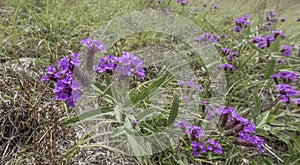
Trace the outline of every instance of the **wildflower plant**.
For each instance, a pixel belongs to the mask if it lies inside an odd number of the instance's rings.
[[[46,68],[46,73],[40,81],[54,81],[55,100],[65,101],[68,107],[78,108],[81,113],[76,117],[64,121],[65,125],[88,121],[92,126],[88,125],[90,131],[67,152],[71,155],[75,155],[77,147],[81,146],[85,149],[95,146],[108,146],[137,157],[142,161],[145,156],[155,157],[160,154],[167,155],[171,152],[172,157],[181,157],[177,162],[239,163],[245,159],[250,160],[257,157],[264,161],[272,156],[277,162],[284,162],[268,146],[273,137],[283,138],[277,134],[281,130],[275,126],[275,131],[270,128],[277,119],[281,121],[283,114],[300,106],[299,81],[297,72],[281,70],[289,66],[281,67],[293,58],[296,49],[285,41],[290,36],[275,26],[278,19],[274,10],[267,11],[265,17],[266,21],[264,26],[260,28],[252,19],[251,15],[243,14],[230,21],[230,28],[234,35],[241,35],[237,38],[213,32],[199,30],[196,25],[188,20],[184,20],[184,24],[179,24],[182,18],[175,15],[163,6],[167,2],[157,1],[156,5],[162,6],[164,10],[135,12],[125,16],[116,18],[100,32],[95,33],[99,39],[84,38],[80,42],[86,49],[86,53],[74,53],[70,57],[66,56],[58,61],[57,67],[51,65]],[[150,52],[143,43],[146,39],[134,44],[130,44],[130,37],[147,37],[149,29],[172,38],[176,37],[177,42],[185,41],[175,50],[170,50],[163,52]],[[177,1],[184,10],[189,10],[190,1]],[[85,145],[90,139],[87,135],[96,139],[96,144]],[[93,109],[81,110],[92,103],[96,105]],[[109,128],[109,131],[97,132],[100,127]],[[142,53],[136,50],[136,44],[141,44]],[[226,160],[233,153],[237,153],[231,156],[239,161]],[[211,8],[218,12],[220,6],[216,5]],[[85,84],[90,89],[81,88],[80,84]],[[179,54],[182,49],[190,53]],[[91,91],[95,92],[80,93],[79,91]],[[199,79],[199,74],[203,76],[205,80]],[[150,49],[158,49],[156,44]],[[252,154],[243,154],[245,150]],[[86,79],[93,79],[87,83]],[[176,143],[178,148],[173,148]],[[281,22],[286,21],[282,17]],[[126,38],[127,33],[131,36]]]

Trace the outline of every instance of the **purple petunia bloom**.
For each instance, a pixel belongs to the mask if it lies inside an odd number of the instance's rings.
[[[284,56],[288,57],[292,55],[292,51],[293,47],[292,46],[282,45],[281,48],[281,52],[282,56]]]
[[[234,71],[236,70],[236,68],[230,64],[221,64],[217,66],[217,69],[221,69],[221,68],[225,69],[225,71],[229,70]]]

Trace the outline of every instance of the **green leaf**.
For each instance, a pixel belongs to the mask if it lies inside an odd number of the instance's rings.
[[[136,118],[138,121],[142,121],[146,119],[147,117],[154,116],[157,112],[157,110],[156,109],[152,109],[148,108],[149,109],[146,109],[140,113],[138,115]]]
[[[134,96],[131,97],[131,102],[126,102],[124,107],[132,106],[137,104],[144,100],[154,92],[157,88],[162,86],[168,82],[172,77],[169,73],[166,74],[155,81],[147,88],[144,90],[140,92]]]
[[[278,52],[280,47],[280,37],[277,37],[275,41],[271,44],[270,49],[271,52]]]
[[[85,112],[81,114],[77,117],[74,117],[67,120],[62,123],[65,126],[72,124],[74,124],[83,120],[84,120],[98,116],[103,115],[104,115],[113,111],[113,107],[103,107],[96,109]]]
[[[178,114],[179,106],[179,100],[177,95],[175,94],[174,93],[173,100],[172,104],[171,109],[168,120],[168,126],[172,124],[175,120]]]
[[[117,105],[116,105],[113,110],[114,110],[114,114],[116,118],[116,119],[120,124],[121,122],[121,114],[120,107]]]
[[[114,96],[112,94],[111,85],[112,83],[111,76],[107,73],[104,74],[105,80],[105,82],[108,89],[105,89],[108,91],[106,93],[110,96]]]
[[[268,111],[266,112],[261,114],[257,119],[258,124],[257,125],[256,127],[259,128],[263,126],[267,121],[267,120],[269,117],[270,111]]]
[[[267,62],[266,66],[264,76],[265,79],[269,79],[269,77],[273,74],[275,65],[276,64],[276,60],[275,59],[271,59]]]

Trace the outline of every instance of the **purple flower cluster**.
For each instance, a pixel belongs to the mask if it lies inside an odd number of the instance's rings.
[[[247,28],[251,23],[248,19],[248,14],[244,14],[243,16],[236,18],[233,22],[237,25],[233,28],[234,32],[239,32],[243,29],[241,28]]]
[[[80,62],[78,58],[79,54],[75,53],[74,52],[72,59],[67,56],[64,57],[58,61],[58,72],[55,67],[51,65],[47,67],[46,71],[48,72],[42,76],[41,81],[41,82],[49,80],[51,80],[55,82],[55,86],[54,90],[56,95],[54,100],[60,100],[65,101],[68,107],[74,107],[76,102],[80,97],[80,90],[79,92],[80,86],[80,82],[74,80],[72,76],[73,74],[74,67],[80,65]]]
[[[296,91],[293,86],[291,86],[287,84],[279,84],[275,86],[277,87],[277,89],[279,92],[281,101],[285,103],[289,103],[290,101],[290,97],[292,97],[296,96]]]
[[[189,0],[176,0],[176,2],[181,4],[183,6],[187,5],[189,2]]]
[[[257,47],[262,49],[270,47],[271,43],[274,42],[275,38],[275,37],[271,35],[267,35],[263,37],[261,36],[255,36],[250,39],[250,42],[255,43]]]
[[[86,47],[89,52],[94,52],[92,53],[99,52],[105,52],[106,50],[106,49],[105,45],[98,40],[94,40],[87,38],[85,38],[80,41],[85,47]]]
[[[200,152],[205,153],[208,151],[209,151],[213,152],[217,154],[221,154],[222,152],[222,148],[220,144],[216,141],[211,139],[209,139],[205,142],[200,140],[201,137],[205,136],[205,134],[201,129],[201,128],[197,126],[189,125],[187,121],[186,120],[181,118],[179,121],[174,124],[177,127],[181,129],[189,136],[191,144],[192,150],[192,155],[195,157],[199,156],[199,154]],[[201,142],[198,142],[199,141]]]
[[[265,15],[266,21],[269,22],[276,22],[277,20],[275,11],[271,10],[269,11],[267,11]]]
[[[113,73],[114,71],[121,74],[122,75],[127,76],[131,76],[135,75],[139,76],[143,81],[145,75],[142,62],[137,56],[134,56],[127,52],[123,52],[121,57],[118,57],[118,58],[111,55],[106,56],[100,59],[98,65],[96,65],[95,70],[98,73],[108,72],[109,73]]]
[[[256,147],[259,151],[261,154],[262,150],[262,147],[264,143],[264,139],[261,138],[256,135],[255,134],[255,125],[250,121],[242,117],[236,113],[233,107],[231,107],[221,106],[221,107],[217,109],[217,112],[220,116],[220,126],[224,131],[224,135],[229,136],[235,136],[236,138],[236,142],[241,145],[252,147]]]
[[[117,57],[111,55],[111,54],[109,55],[104,57],[100,59],[99,58],[99,62],[98,64],[95,68],[95,71],[98,73],[108,72],[110,73],[116,69],[117,65]]]
[[[218,39],[214,37],[211,33],[206,32],[202,34],[197,37],[196,40],[198,42],[204,41],[208,41],[209,40],[211,42],[217,42],[218,40]]]
[[[80,42],[86,47],[88,51],[86,57],[86,62],[85,60],[86,66],[85,66],[87,70],[87,71],[91,72],[93,70],[94,60],[94,54],[97,52],[105,52],[106,50],[105,45],[98,40],[94,40],[87,38],[85,38],[80,41]]]
[[[221,51],[223,56],[227,56],[226,59],[227,62],[233,61],[234,59],[238,54],[238,52],[235,52],[227,48],[221,48]]]
[[[273,22],[274,23],[278,21],[278,20],[276,16],[276,15],[275,11],[271,10],[269,11],[267,11],[265,15],[266,20],[265,24],[261,27],[261,30],[268,31],[269,31],[273,28],[271,28]],[[284,18],[282,22],[286,21],[284,20]]]
[[[277,30],[273,30],[272,33],[275,39],[279,36],[282,38],[286,37],[285,33],[281,31]]]
[[[292,55],[292,51],[293,47],[291,46],[283,45],[282,44],[281,48],[280,52],[281,50],[281,55],[284,56],[288,57]]]
[[[298,75],[294,72],[282,71],[280,71],[276,74],[274,74],[269,77],[275,79],[275,83],[276,81],[278,85],[278,79],[282,79],[284,83],[287,83],[291,81],[296,81],[298,77]]]
[[[221,70],[219,69],[224,69],[226,71],[230,71],[228,70],[232,71],[235,71],[236,69],[233,65],[229,64],[225,63],[227,64],[221,64],[217,66],[217,69]]]
[[[294,98],[293,100],[295,104],[298,104],[296,105],[300,106],[300,98]]]
[[[122,52],[123,55],[117,59],[118,64],[116,68],[116,72],[117,72],[125,76],[130,76],[135,75],[139,76],[142,80],[144,79],[144,75],[145,75],[142,62],[137,56],[134,56],[127,52]]]
[[[222,154],[222,148],[220,144],[216,141],[212,139],[208,139],[206,142],[200,141],[202,142],[197,143],[197,141],[192,141],[191,143],[192,151],[192,155],[195,157],[199,156],[200,152],[205,153],[208,151],[214,152],[214,153],[218,154]]]

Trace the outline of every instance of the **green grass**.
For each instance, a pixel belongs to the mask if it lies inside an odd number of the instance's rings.
[[[166,7],[169,11],[185,17],[196,23],[204,31],[208,31],[215,34],[225,34],[230,38],[215,45],[216,49],[223,47],[231,48],[239,52],[238,58],[234,64],[240,67],[232,74],[227,74],[226,105],[235,107],[238,113],[252,118],[257,127],[258,135],[265,137],[266,142],[270,149],[262,156],[253,149],[245,148],[240,148],[232,144],[230,140],[220,137],[216,137],[229,147],[225,149],[226,154],[220,156],[208,155],[192,160],[189,145],[183,140],[179,145],[183,148],[176,148],[181,152],[175,153],[173,148],[169,148],[163,152],[147,157],[141,157],[135,158],[142,164],[185,164],[189,162],[195,163],[199,161],[228,164],[237,164],[245,161],[249,164],[297,164],[299,160],[300,147],[299,134],[299,107],[293,106],[288,107],[282,104],[278,104],[266,112],[259,114],[260,110],[265,108],[275,100],[276,96],[274,84],[268,77],[279,70],[288,70],[300,73],[299,29],[300,23],[294,20],[300,16],[299,9],[300,3],[296,0],[251,1],[247,3],[241,0],[206,1],[209,5],[219,4],[220,9],[216,11],[209,10],[202,7],[204,1],[193,0],[188,6],[183,7],[172,0],[163,0],[162,4],[157,4],[156,0],[102,0],[98,1],[90,0],[85,1],[81,0],[48,0],[42,1],[20,0],[2,0],[0,4],[0,62],[31,58],[38,59],[44,64],[54,63],[63,56],[82,51],[82,47],[79,41],[83,38],[90,37],[112,19],[134,11],[138,11],[147,9],[154,10],[161,10]],[[275,28],[284,31],[288,36],[279,43],[294,45],[293,57],[287,59],[287,65],[273,65],[273,60],[280,55],[257,49],[248,42],[251,37],[259,34],[255,26],[263,23],[265,10],[275,9],[279,17],[287,17],[287,21],[283,23],[277,23]],[[141,32],[129,36],[125,36],[111,47],[109,53],[118,54],[123,50],[128,51],[136,51],[146,46],[162,46],[167,49],[184,50],[190,51],[188,46],[184,45],[180,39],[165,34],[149,32]],[[237,34],[232,32],[233,25],[232,20],[247,12],[253,25],[250,29]],[[175,118],[165,114],[148,123],[141,123],[145,126],[151,127],[146,132],[156,132],[164,127],[156,123],[160,120],[165,121],[169,118]],[[143,97],[134,97],[141,106],[146,106],[145,86],[134,91]],[[200,59],[195,65],[195,69],[203,69],[201,75],[206,75],[205,67],[201,67],[202,62]],[[209,87],[210,81],[204,79],[203,84]],[[274,44],[273,51],[279,52],[279,47]],[[207,90],[204,96],[208,97],[211,91]],[[199,13],[191,12],[195,8],[199,9]],[[299,87],[299,80],[293,84]],[[70,123],[75,118],[69,118]],[[150,87],[146,93],[151,92]],[[72,150],[76,148],[77,143]]]

